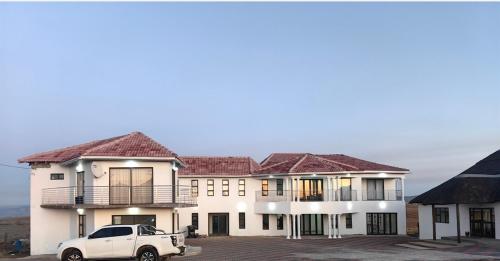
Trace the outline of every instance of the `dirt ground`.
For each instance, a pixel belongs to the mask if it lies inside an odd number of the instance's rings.
[[[8,255],[8,252],[13,250],[13,242],[18,239],[29,239],[30,221],[29,217],[21,217],[17,218],[10,218],[0,219],[0,257],[13,257],[10,255]],[[15,256],[24,256],[29,254],[29,246],[26,246],[24,252]]]

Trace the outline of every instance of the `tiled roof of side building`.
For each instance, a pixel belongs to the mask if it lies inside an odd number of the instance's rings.
[[[372,162],[340,154],[330,154],[324,155],[320,154],[300,153],[273,153],[264,160],[261,164],[261,168],[255,174],[274,174],[297,173],[312,173],[316,172],[320,173],[354,171],[389,171],[406,172],[410,170]]]
[[[45,162],[58,163],[78,158],[84,156],[120,157],[140,157],[163,158],[177,158],[176,154],[154,140],[140,132],[132,132],[132,133],[107,139],[94,141],[78,145],[35,154],[17,160],[21,163],[28,163]]]
[[[225,157],[203,156],[180,156],[181,160],[186,163],[186,167],[180,169],[179,174],[181,176],[249,176],[260,168],[259,164],[250,157]]]

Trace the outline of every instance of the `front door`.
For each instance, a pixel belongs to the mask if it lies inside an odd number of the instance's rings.
[[[397,213],[367,213],[366,221],[367,223],[367,235],[397,235]]]
[[[471,236],[483,237],[487,237],[494,238],[495,236],[495,225],[494,208],[470,208],[470,226]]]
[[[323,215],[321,214],[303,214],[300,216],[301,220],[301,235],[323,235]]]
[[[226,213],[219,213],[215,214],[211,214],[209,215],[209,219],[211,219],[211,235],[216,236],[225,236],[229,235],[229,228],[228,230],[229,224],[229,215]]]

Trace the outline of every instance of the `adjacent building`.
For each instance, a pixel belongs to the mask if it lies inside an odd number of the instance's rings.
[[[85,236],[97,228],[109,224],[129,224],[144,223],[153,225],[170,232],[186,231],[187,226],[194,225],[198,234],[210,236],[282,236],[295,239],[308,235],[322,235],[333,238],[354,234],[387,235],[406,233],[406,221],[404,195],[404,180],[409,170],[371,162],[340,154],[319,155],[306,153],[272,153],[260,165],[249,157],[216,157],[180,156],[140,132],[32,155],[18,160],[31,165],[31,254],[53,254],[59,242],[72,238]]]
[[[500,230],[495,228],[495,224],[500,222],[500,150],[499,150],[478,162],[458,175],[434,188],[414,198],[410,203],[418,203],[419,227],[419,234],[421,239],[439,239],[445,237],[456,237],[460,241],[460,236],[466,236],[483,237],[500,239]]]

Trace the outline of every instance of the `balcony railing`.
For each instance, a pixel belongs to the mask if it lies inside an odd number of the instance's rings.
[[[357,194],[357,190],[347,189],[339,189],[337,190],[336,191],[336,198],[340,201],[357,201],[358,199]]]
[[[288,190],[280,191],[273,190],[263,191],[256,191],[256,201],[272,202],[293,201],[301,201],[305,202],[318,201],[355,201],[358,199],[356,190],[346,190],[340,189],[338,190],[324,190],[319,193],[307,193],[304,191],[293,191]],[[292,198],[292,191],[294,193]]]
[[[289,190],[270,190],[264,191],[266,190],[262,191],[256,191],[256,201],[263,201],[276,202],[287,201],[291,201],[291,191]]]
[[[363,190],[363,200],[368,201],[375,200],[375,201],[379,200],[388,201],[398,201],[402,200],[402,190]]]
[[[48,188],[42,190],[42,206],[73,206],[84,205],[107,206],[132,205],[145,205],[150,204],[154,205],[169,204],[181,204],[196,205],[196,198],[191,196],[191,191],[189,186],[158,185],[156,186],[88,186],[82,187],[74,186],[68,187]]]

